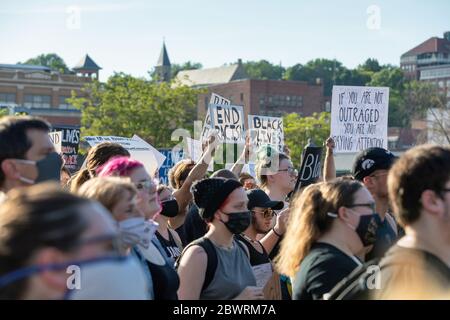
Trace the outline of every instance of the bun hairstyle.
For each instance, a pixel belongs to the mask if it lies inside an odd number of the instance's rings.
[[[230,194],[236,189],[243,186],[237,181],[232,179],[228,180],[221,178],[209,178],[198,181],[191,187],[191,191],[193,194],[195,204],[199,209],[199,213],[204,220],[208,222],[212,221],[215,213],[223,204]]]

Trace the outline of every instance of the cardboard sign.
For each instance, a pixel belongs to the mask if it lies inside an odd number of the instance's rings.
[[[171,149],[158,149],[158,150],[161,154],[165,156],[165,160],[159,169],[159,172],[158,177],[161,184],[169,185],[168,174],[170,169],[177,163],[181,160],[183,159],[183,151],[182,149],[177,151],[175,151]]]
[[[200,159],[203,153],[202,147],[202,143],[200,141],[187,137],[186,136],[187,150],[187,154],[185,154],[185,159],[188,156],[197,163]],[[212,172],[213,170],[214,172],[214,162],[212,159],[208,167],[208,171]]]
[[[262,145],[266,145],[268,144],[272,146],[280,152],[283,152],[284,142],[284,135],[283,118],[254,115],[248,115],[248,129],[250,133],[250,137],[252,145],[257,148]]]
[[[83,137],[90,146],[94,146],[100,143],[105,142],[112,142],[116,143],[120,145],[130,152],[131,158],[142,162],[145,168],[149,174],[153,177],[157,174],[157,171],[164,161],[166,157],[163,155],[156,149],[138,136],[135,135],[131,138],[112,136],[89,136]]]
[[[281,300],[282,298],[281,287],[279,274],[275,272],[273,272],[272,276],[264,287],[263,290],[265,300]]]
[[[208,108],[203,125],[200,142],[201,141],[203,143],[207,140],[211,127],[210,111],[208,106]],[[209,105],[230,105],[231,101],[221,96],[214,93],[212,93]]]
[[[294,190],[297,191],[301,188],[317,182],[321,172],[321,158],[322,148],[314,146],[307,146],[304,150],[300,170]]]
[[[57,153],[60,154],[62,153],[62,131],[57,131],[59,132],[54,131],[56,132],[49,132],[49,137],[53,144]]]
[[[335,153],[356,153],[371,147],[379,147],[387,149],[388,143],[387,137],[389,90],[387,87],[369,87],[347,86],[333,86],[331,114],[331,135],[335,142]]]
[[[53,132],[62,132],[61,145],[61,152],[64,163],[66,168],[73,172],[78,170],[78,151],[80,139],[80,129],[76,127],[53,127]]]
[[[231,101],[217,94],[213,93],[211,95],[210,104],[215,105],[213,104],[222,105],[231,105]]]
[[[224,105],[211,105],[209,109],[210,111],[211,124],[211,128],[216,130],[218,134],[219,142],[226,143],[245,143],[244,120],[244,112],[242,106]]]

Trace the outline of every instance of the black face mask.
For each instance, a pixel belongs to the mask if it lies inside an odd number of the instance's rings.
[[[172,218],[178,215],[179,209],[177,201],[174,199],[172,200],[168,200],[161,202],[161,205],[162,209],[160,213],[162,215],[166,217]]]
[[[245,212],[225,213],[228,217],[228,222],[224,222],[221,220],[225,225],[230,232],[234,234],[239,234],[243,232],[250,226],[251,220],[251,212],[249,211],[243,211]]]
[[[364,215],[360,216],[360,220],[355,230],[359,237],[365,247],[372,245],[376,242],[376,236],[378,225],[378,214],[375,213],[370,215]]]
[[[37,178],[35,182],[36,183],[52,180],[53,181],[59,181],[60,177],[61,169],[63,162],[60,155],[56,152],[52,152],[46,156],[46,158],[36,162],[36,165],[39,173]]]

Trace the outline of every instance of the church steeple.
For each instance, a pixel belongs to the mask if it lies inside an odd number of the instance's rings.
[[[170,81],[171,75],[171,64],[168,55],[167,50],[165,45],[165,41],[163,41],[163,44],[159,58],[155,67],[155,73],[159,82],[165,82]]]

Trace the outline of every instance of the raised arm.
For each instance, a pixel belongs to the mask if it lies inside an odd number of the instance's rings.
[[[330,137],[325,141],[326,150],[326,154],[325,155],[323,173],[324,181],[328,181],[332,180],[336,178],[336,173],[334,157],[333,152],[335,145],[335,144],[334,140]]]

